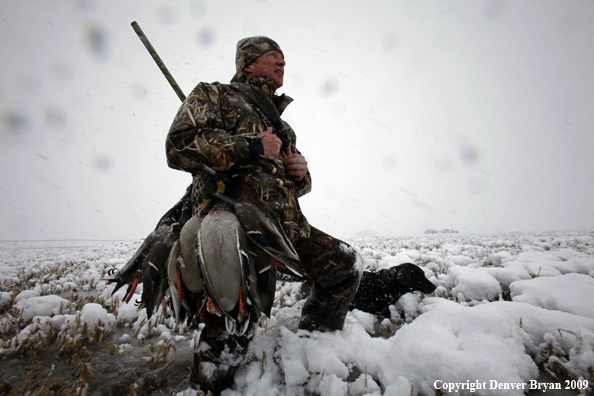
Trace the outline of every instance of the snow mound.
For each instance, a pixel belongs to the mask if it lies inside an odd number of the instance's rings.
[[[69,301],[56,295],[46,295],[48,296],[32,297],[18,301],[14,306],[21,314],[23,321],[27,322],[31,320],[36,316],[40,316],[44,315],[49,316],[57,315],[67,310],[70,305]]]
[[[594,319],[594,311],[591,300],[594,295],[594,278],[586,275],[575,273],[572,273],[561,276],[553,277],[540,277],[534,279],[514,282],[510,286],[513,301],[524,302],[547,309],[561,311],[588,317]]]

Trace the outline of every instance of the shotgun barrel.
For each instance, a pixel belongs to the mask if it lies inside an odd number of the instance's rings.
[[[182,102],[186,99],[185,95],[157,53],[144,33],[136,21],[131,23],[134,30],[158,66]]]

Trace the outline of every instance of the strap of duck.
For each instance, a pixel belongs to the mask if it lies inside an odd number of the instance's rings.
[[[272,124],[275,135],[281,140],[283,152],[288,149],[290,142],[288,136],[277,109],[270,97],[259,88],[252,86],[249,84],[241,84],[233,83],[230,85],[238,91],[241,94],[251,103],[258,107],[269,119]]]

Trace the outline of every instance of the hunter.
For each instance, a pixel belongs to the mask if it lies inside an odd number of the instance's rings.
[[[240,40],[237,45],[235,62],[236,72],[230,84],[212,83],[199,83],[182,104],[171,126],[166,143],[167,159],[170,167],[191,173],[193,177],[193,208],[194,228],[191,232],[201,261],[211,261],[204,252],[218,249],[213,241],[207,247],[205,240],[225,242],[217,237],[230,224],[239,224],[247,237],[239,237],[238,241],[248,240],[253,248],[238,250],[248,273],[252,252],[260,248],[270,253],[266,261],[284,272],[289,272],[313,283],[312,290],[303,307],[299,328],[309,331],[334,331],[342,329],[350,303],[356,293],[361,276],[362,264],[359,254],[347,244],[311,226],[300,209],[298,198],[311,191],[311,178],[306,161],[296,146],[296,134],[280,116],[293,99],[275,92],[283,85],[286,61],[283,52],[277,43],[268,37],[256,36]],[[194,358],[191,379],[193,386],[216,394],[232,385],[234,373],[244,363],[248,345],[261,313],[269,314],[271,303],[261,303],[260,308],[244,314],[246,304],[256,304],[259,296],[252,294],[244,298],[243,284],[231,306],[233,310],[224,307],[221,301],[232,291],[219,289],[226,283],[215,277],[244,277],[232,273],[238,269],[226,262],[225,253],[218,253],[222,257],[214,263],[201,263],[200,274],[205,285],[202,318],[205,324]],[[229,317],[239,317],[238,324],[247,314],[245,331],[234,327]],[[255,271],[262,276],[270,265]],[[259,285],[268,282],[268,276],[264,279],[260,276]],[[276,282],[276,272],[270,274],[272,282]],[[233,219],[219,222],[213,221],[224,217]],[[274,258],[283,249],[289,253]],[[206,223],[215,225],[205,230]],[[284,240],[287,246],[278,246]]]

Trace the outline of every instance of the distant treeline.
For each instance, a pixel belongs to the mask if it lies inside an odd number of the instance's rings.
[[[424,233],[427,234],[436,234],[443,233],[441,234],[452,233],[459,233],[459,231],[452,229],[445,228],[440,231],[435,229],[426,229]]]

